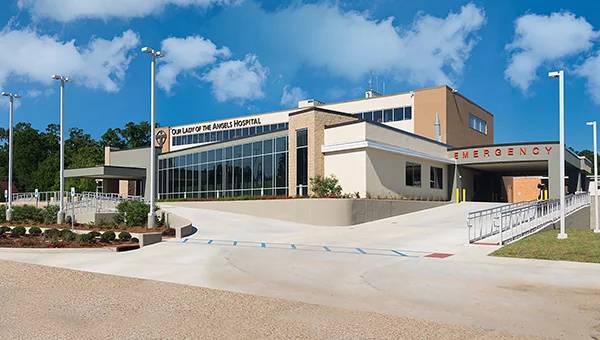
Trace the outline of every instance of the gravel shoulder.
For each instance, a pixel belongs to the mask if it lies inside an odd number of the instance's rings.
[[[74,338],[83,339],[106,338],[132,339],[147,338],[211,338],[246,338],[297,339],[301,338],[322,339],[389,339],[393,338],[436,339],[517,339],[510,335],[492,331],[374,313],[354,311],[330,307],[162,282],[78,271],[6,261],[0,261],[0,306],[3,314],[0,320],[0,338],[23,339],[61,339]]]

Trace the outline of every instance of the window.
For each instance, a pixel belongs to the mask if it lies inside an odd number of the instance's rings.
[[[487,134],[487,122],[484,120],[472,114],[469,114],[469,127],[483,134]]]
[[[387,109],[385,110],[384,111],[384,122],[388,122],[393,120],[393,110],[391,109]]]
[[[404,108],[404,120],[411,120],[412,118],[412,107],[409,106]]]
[[[421,185],[421,165],[416,163],[408,162],[406,164],[406,185],[409,186],[420,187]]]
[[[300,196],[304,196],[308,194],[308,129],[301,129],[296,131],[296,141],[297,145],[296,150],[296,194]]]
[[[380,110],[376,111],[373,111],[373,121],[378,122],[382,122],[382,111]]]
[[[431,166],[430,171],[430,188],[435,189],[443,189],[443,169],[441,168]]]

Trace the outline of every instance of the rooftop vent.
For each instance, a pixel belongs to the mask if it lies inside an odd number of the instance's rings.
[[[365,92],[365,98],[368,99],[377,97],[381,96],[381,94],[374,90],[370,89]]]
[[[320,101],[313,99],[305,99],[307,100],[302,100],[298,102],[298,108],[312,107],[317,106],[323,105],[324,103]]]

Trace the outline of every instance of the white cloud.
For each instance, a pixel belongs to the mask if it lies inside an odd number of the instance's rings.
[[[212,91],[216,99],[221,102],[233,99],[243,102],[246,100],[258,99],[264,97],[262,88],[266,80],[268,73],[268,68],[262,66],[255,55],[249,54],[242,60],[232,60],[221,62],[201,78],[210,83],[212,87]]]
[[[54,0],[19,0],[18,5],[20,9],[25,9],[29,10],[34,18],[48,18],[62,22],[67,22],[79,19],[94,18],[106,20],[110,18],[125,18],[142,17],[159,13],[163,11],[165,7],[170,5],[184,7],[193,7],[206,8],[215,5],[224,5],[237,2],[233,0],[62,0],[58,1]]]
[[[299,87],[291,87],[288,85],[284,85],[282,96],[280,101],[282,105],[290,107],[296,107],[299,101],[307,98],[307,93]]]
[[[506,47],[511,53],[509,65],[505,71],[506,78],[515,86],[526,92],[536,75],[536,71],[542,64],[555,61],[587,50],[592,47],[592,42],[599,35],[583,17],[577,17],[569,12],[564,13],[554,13],[548,16],[530,14],[519,17],[515,22],[515,39]]]
[[[593,100],[596,104],[600,105],[600,52],[595,55],[589,58],[581,65],[574,72],[578,75],[586,78],[587,82],[586,86]]]
[[[187,72],[192,72],[200,68],[213,63],[220,57],[227,57],[231,54],[227,47],[219,48],[209,40],[199,36],[191,36],[184,38],[170,38],[163,40],[161,46],[166,55],[161,61],[162,63],[159,68],[157,75],[157,84],[167,92],[170,92],[177,79],[179,74]]]
[[[41,35],[31,30],[26,29],[22,30],[4,30],[0,32],[0,50],[5,52],[0,55],[0,88],[9,77],[17,77],[26,81],[38,82],[47,85],[52,82],[51,75],[58,73],[68,75],[72,78],[74,83],[94,89],[100,89],[113,93],[119,89],[119,82],[123,80],[130,61],[129,52],[138,45],[139,39],[138,35],[130,30],[126,31],[120,36],[114,37],[111,41],[95,37],[86,47],[78,47],[73,40],[63,42],[54,37],[46,35]]]
[[[467,4],[455,13],[449,13],[444,19],[422,14],[418,15],[408,28],[394,26],[393,17],[382,20],[371,19],[364,13],[343,11],[339,7],[327,4],[307,4],[293,6],[271,13],[264,12],[264,18],[259,23],[264,35],[268,36],[273,45],[283,51],[283,57],[290,62],[324,68],[336,75],[354,80],[358,80],[370,72],[391,74],[398,80],[417,84],[438,83],[452,83],[451,78],[460,74],[477,40],[475,34],[485,22],[485,12],[474,4]]]

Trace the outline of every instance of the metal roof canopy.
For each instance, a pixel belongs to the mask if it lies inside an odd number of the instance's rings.
[[[94,167],[73,169],[65,169],[65,178],[82,178],[105,179],[121,179],[142,180],[146,178],[146,168],[114,166],[103,165]]]

